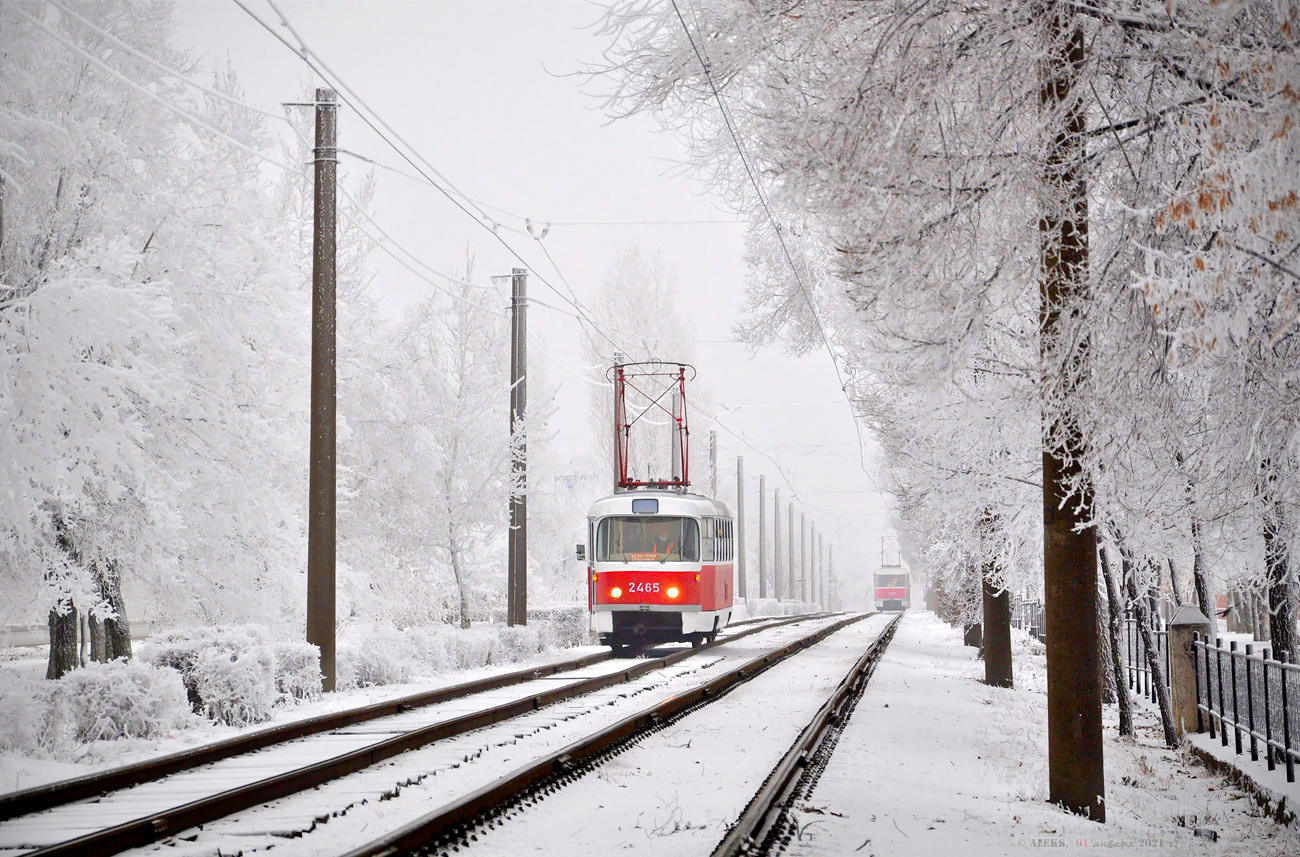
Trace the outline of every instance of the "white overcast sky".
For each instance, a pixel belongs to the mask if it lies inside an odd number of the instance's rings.
[[[408,0],[404,2],[285,0],[276,4],[314,51],[453,183],[476,200],[542,221],[715,220],[735,217],[693,179],[670,173],[684,155],[680,143],[642,117],[610,123],[578,79],[560,76],[600,59],[603,43],[591,26],[602,15],[599,4],[550,0],[524,2]],[[738,343],[698,342],[694,361],[713,396],[728,407],[745,406],[721,416],[759,450],[778,459],[836,551],[836,571],[845,576],[852,566],[866,574],[879,564],[881,536],[887,532],[885,503],[859,465],[856,434],[829,358],[823,348],[801,359],[788,356],[775,344],[750,357]],[[580,300],[591,302],[618,247],[635,245],[659,254],[677,273],[680,310],[700,340],[727,340],[742,303],[747,271],[742,258],[744,225],[724,224],[552,227],[546,244]],[[232,0],[180,0],[177,41],[200,57],[203,70],[230,60],[251,103],[267,109],[298,99],[302,85],[319,83],[299,59],[247,16]],[[466,246],[477,256],[477,275],[507,274],[516,261],[482,229],[432,189],[380,170],[374,217],[388,232],[439,271],[461,266]],[[585,385],[554,360],[547,360],[548,380],[560,384],[560,439],[576,453],[588,441]],[[538,307],[530,312],[529,329],[561,358],[580,365],[578,322]],[[393,315],[428,292],[429,286],[379,254],[376,289]],[[341,110],[338,145],[395,166],[401,162],[351,111]],[[776,472],[759,453],[720,431],[720,466],[734,467],[734,456],[744,454],[747,474],[765,473],[773,486]],[[531,239],[506,233],[508,239],[540,274],[560,287],[559,279]],[[343,160],[343,182],[353,186],[366,165]],[[529,295],[558,303],[545,285],[530,276]],[[266,0],[245,0],[263,19],[278,20]],[[697,456],[705,440],[693,434]],[[750,522],[757,525],[750,493]]]

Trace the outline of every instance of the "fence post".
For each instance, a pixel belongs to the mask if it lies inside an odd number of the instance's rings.
[[[1202,728],[1198,706],[1199,696],[1195,643],[1198,639],[1207,637],[1210,631],[1210,621],[1196,607],[1189,603],[1179,608],[1168,625],[1166,643],[1168,659],[1173,721],[1177,733],[1181,736],[1192,730],[1192,724],[1196,724],[1195,731],[1200,732]]]
[[[1236,665],[1237,655],[1237,641],[1233,639],[1230,643],[1230,669],[1232,685],[1232,696],[1234,705],[1233,716],[1235,751],[1238,755],[1242,753],[1242,739],[1238,708],[1237,675]]]
[[[1222,638],[1216,638],[1215,653],[1216,668],[1219,696],[1219,723],[1222,746],[1228,746],[1228,741],[1224,716],[1226,712],[1223,688],[1221,661],[1223,642]]]
[[[1248,733],[1249,739],[1250,754],[1252,761],[1258,761],[1257,741],[1254,726],[1254,716],[1252,670],[1251,666],[1253,650],[1252,644],[1247,643],[1245,647],[1246,680]]]
[[[1288,693],[1288,679],[1285,665],[1290,661],[1289,654],[1283,650],[1277,653],[1281,665],[1279,669],[1281,682],[1281,692],[1284,745],[1284,760],[1287,772],[1287,782],[1295,782],[1294,762],[1290,752],[1290,729],[1288,711],[1289,698]]]
[[[1268,676],[1268,663],[1270,659],[1270,651],[1267,647],[1262,650],[1263,681],[1265,733],[1265,745],[1267,768],[1271,771],[1275,769],[1274,749],[1272,743],[1270,698]]]

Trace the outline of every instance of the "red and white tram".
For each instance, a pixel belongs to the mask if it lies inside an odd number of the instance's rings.
[[[726,504],[712,498],[671,490],[642,489],[617,493],[594,502],[589,512],[588,543],[591,547],[588,568],[590,627],[604,645],[638,648],[652,643],[688,641],[697,646],[712,639],[730,622],[734,589],[734,525]]]
[[[712,640],[730,621],[733,605],[735,544],[732,517],[724,502],[689,492],[690,437],[686,408],[686,384],[695,370],[686,364],[652,361],[640,363],[615,363],[608,376],[614,387],[614,437],[615,493],[593,503],[588,514],[588,600],[591,630],[604,645],[637,648],[659,642],[688,641],[697,646]],[[630,470],[633,429],[650,412],[668,416],[671,451],[668,477],[635,479]]]

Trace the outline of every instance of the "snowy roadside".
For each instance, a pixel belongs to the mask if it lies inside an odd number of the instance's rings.
[[[1279,855],[1300,853],[1300,829],[1276,825],[1247,795],[1207,769],[1189,752],[1164,749],[1157,719],[1145,708],[1135,710],[1137,740],[1121,740],[1109,709],[1105,733],[1108,821],[1102,825],[1073,816],[1047,803],[1045,659],[1040,646],[1019,639],[1015,654],[1015,691],[982,685],[983,668],[974,649],[963,647],[960,633],[927,612],[907,614],[816,788],[797,814],[801,833],[788,851],[805,855],[1006,854],[1070,853]]]

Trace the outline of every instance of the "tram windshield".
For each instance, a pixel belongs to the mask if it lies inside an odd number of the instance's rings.
[[[907,575],[903,574],[877,574],[875,578],[877,588],[905,588],[907,585]]]
[[[600,520],[597,531],[596,546],[596,562],[694,562],[699,560],[699,533],[697,521],[692,518],[638,515],[630,516],[607,517]]]

